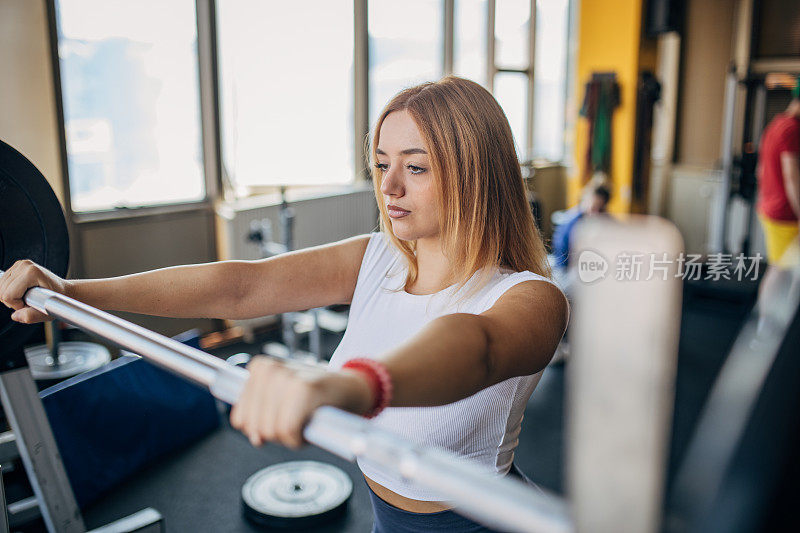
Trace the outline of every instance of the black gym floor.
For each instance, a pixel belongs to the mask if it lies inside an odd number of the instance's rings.
[[[347,471],[354,481],[354,491],[347,513],[338,522],[313,530],[321,532],[368,532],[372,523],[371,510],[366,487],[356,466],[312,446],[295,452],[271,444],[255,450],[242,435],[226,425],[190,447],[151,466],[84,511],[87,528],[94,528],[147,507],[154,507],[164,515],[167,532],[248,532],[261,530],[241,517],[240,489],[245,481],[255,471],[277,462],[304,459],[327,461]],[[723,282],[687,282],[684,293],[674,427],[670,459],[670,473],[680,459],[708,391],[747,312],[754,302],[757,286],[755,282],[727,283]],[[558,493],[564,492],[564,399],[567,362],[549,366],[527,406],[515,462],[526,474],[542,486]],[[221,357],[240,351],[255,353],[266,339],[260,339],[256,345],[235,345],[218,351]],[[19,531],[42,531],[41,526],[32,525]],[[329,337],[328,342],[334,346],[337,339]]]

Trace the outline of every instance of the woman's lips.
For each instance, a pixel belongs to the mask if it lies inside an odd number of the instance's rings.
[[[389,204],[387,207],[389,217],[394,219],[401,218],[410,214],[410,211],[403,209],[393,205]]]

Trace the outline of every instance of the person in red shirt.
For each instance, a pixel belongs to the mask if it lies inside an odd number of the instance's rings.
[[[798,76],[789,106],[784,113],[778,114],[765,129],[761,139],[759,155],[757,212],[764,232],[768,267],[759,287],[758,309],[759,315],[758,327],[759,331],[766,327],[776,302],[784,301],[787,290],[792,290],[798,278],[791,276],[791,269],[800,262],[799,220],[800,216],[800,76]]]
[[[797,261],[794,253],[786,251],[797,245],[800,214],[800,79],[799,76],[792,94],[792,99],[786,111],[777,115],[764,130],[760,144],[758,181],[759,191],[757,208],[765,236],[768,263],[772,266],[788,267]]]

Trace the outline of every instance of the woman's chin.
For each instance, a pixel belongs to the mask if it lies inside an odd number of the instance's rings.
[[[418,237],[414,232],[405,227],[403,227],[402,223],[397,223],[394,221],[392,221],[392,231],[395,236],[399,239],[403,241],[415,241]]]
[[[395,231],[394,234],[399,240],[409,242],[415,241],[416,239],[415,237],[403,234],[404,233],[399,233]]]

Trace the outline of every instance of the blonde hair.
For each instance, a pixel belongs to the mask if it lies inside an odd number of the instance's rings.
[[[529,271],[551,278],[544,243],[531,213],[509,124],[502,110],[492,95],[480,85],[467,79],[449,76],[438,81],[425,83],[401,91],[385,106],[374,127],[369,153],[374,190],[380,214],[380,229],[407,259],[408,270],[404,286],[406,290],[417,280],[419,272],[415,253],[416,241],[401,241],[394,235],[381,189],[382,174],[376,171],[377,151],[381,127],[386,117],[394,111],[407,111],[416,123],[428,150],[433,174],[436,178],[439,195],[439,224],[442,247],[452,266],[451,283],[463,287],[476,271],[486,267],[504,267],[516,271]]]

